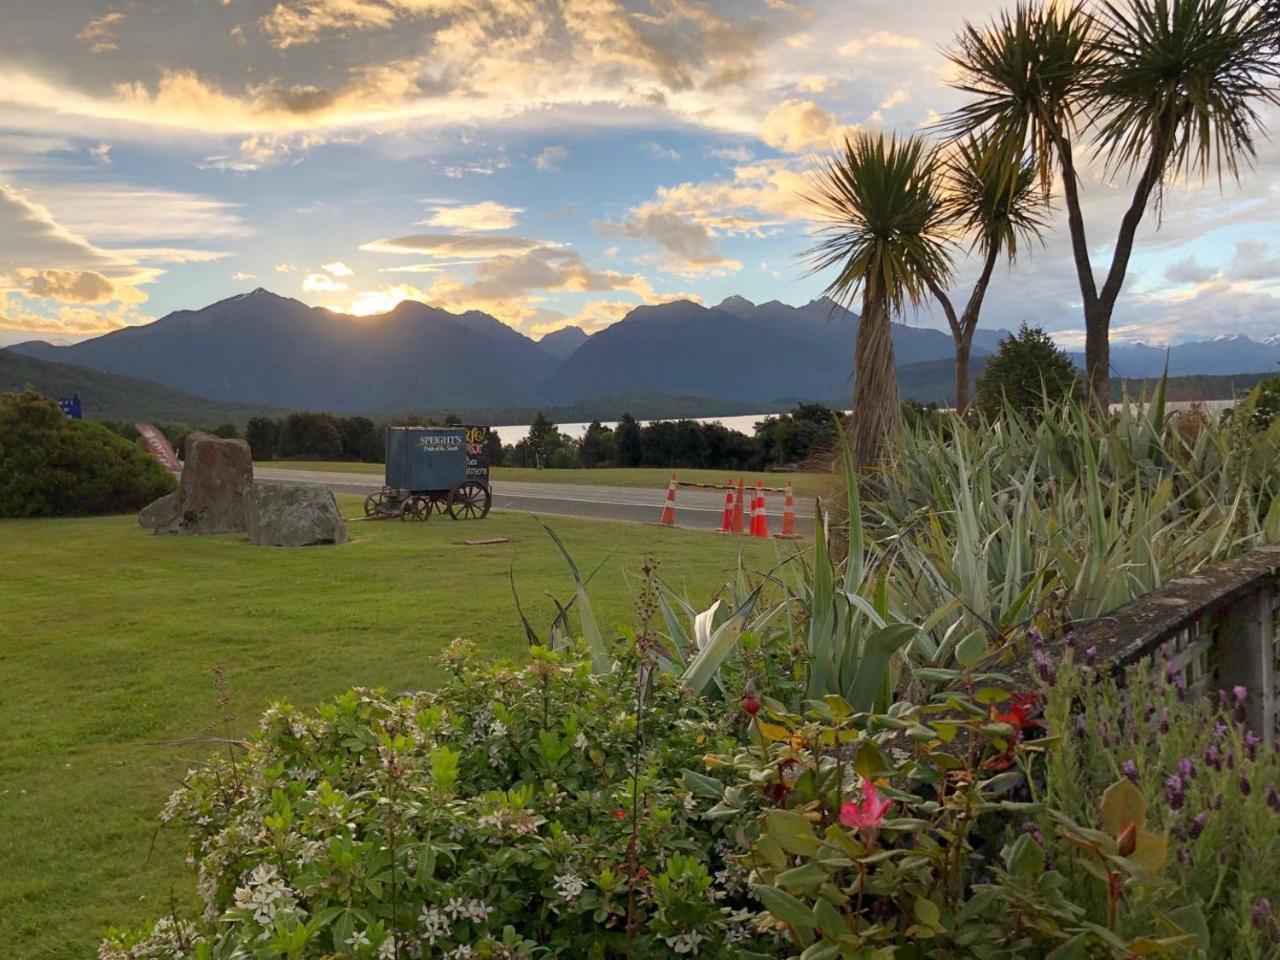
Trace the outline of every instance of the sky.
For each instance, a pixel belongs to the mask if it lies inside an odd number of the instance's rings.
[[[961,102],[944,50],[965,20],[985,22],[1005,4],[986,0],[5,0],[0,15],[0,346],[32,338],[68,343],[259,288],[357,315],[373,315],[411,298],[453,310],[482,309],[534,338],[571,324],[596,332],[640,305],[687,297],[711,306],[729,295],[799,304],[819,296],[831,277],[812,273],[806,260],[814,214],[801,196],[816,164],[851,129],[924,132]],[[1259,337],[1280,332],[1280,146],[1265,137],[1243,181],[1170,183],[1160,217],[1147,216],[1113,320],[1113,342],[1171,343],[1239,332]],[[997,269],[981,326],[1042,325],[1068,348],[1083,344],[1081,308],[1060,207],[1044,245]],[[1081,157],[1091,253],[1102,270],[1132,185]],[[977,267],[960,247],[953,299],[965,299]],[[902,319],[945,329],[943,315],[925,304]],[[1280,133],[1280,113],[1266,110],[1267,124]]]

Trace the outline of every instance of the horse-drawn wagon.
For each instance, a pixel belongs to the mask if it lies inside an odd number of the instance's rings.
[[[399,517],[404,520],[427,521],[433,512],[446,513],[453,519],[478,519],[487,516],[492,500],[484,449],[486,427],[387,427],[385,457],[385,484],[382,490],[369,496],[365,502],[365,515],[371,518]]]

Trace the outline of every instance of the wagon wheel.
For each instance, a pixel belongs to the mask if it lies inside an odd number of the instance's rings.
[[[380,490],[379,492],[368,495],[364,503],[364,513],[365,517],[370,518],[377,516],[381,513],[384,499],[384,493]]]
[[[464,481],[452,490],[449,498],[448,509],[449,515],[454,519],[480,519],[486,516],[491,506],[492,499],[491,492],[487,486],[477,481]]]
[[[429,519],[431,514],[431,507],[429,499],[419,496],[413,496],[405,500],[402,508],[401,519],[406,520],[425,521]]]
[[[429,496],[429,502],[428,509],[440,514],[446,513],[448,506],[450,491],[434,491]]]

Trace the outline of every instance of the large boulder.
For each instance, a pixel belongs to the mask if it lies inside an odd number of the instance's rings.
[[[347,538],[345,523],[338,509],[334,495],[329,490],[314,486],[254,483],[245,493],[249,539],[254,545],[294,547],[344,543]]]
[[[207,434],[197,433],[189,436],[186,442],[186,455],[178,491],[153,502],[139,514],[139,524],[157,534],[189,535],[235,533],[247,531],[245,492],[253,483],[252,458],[249,446],[245,441],[218,438]]]

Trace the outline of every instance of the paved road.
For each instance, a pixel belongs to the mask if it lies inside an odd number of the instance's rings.
[[[662,489],[504,481],[497,481],[492,484],[495,509],[574,517],[652,523],[659,521],[667,490]],[[363,495],[381,489],[382,475],[269,468],[254,465],[255,479],[267,481],[322,485],[337,493]],[[722,521],[724,502],[723,491],[681,487],[677,489],[676,522],[679,526],[701,529],[717,529]],[[781,495],[768,494],[766,500],[770,531],[776,533],[781,529],[783,504]],[[810,501],[798,497],[795,504],[798,530],[806,532],[812,528],[813,505]]]

